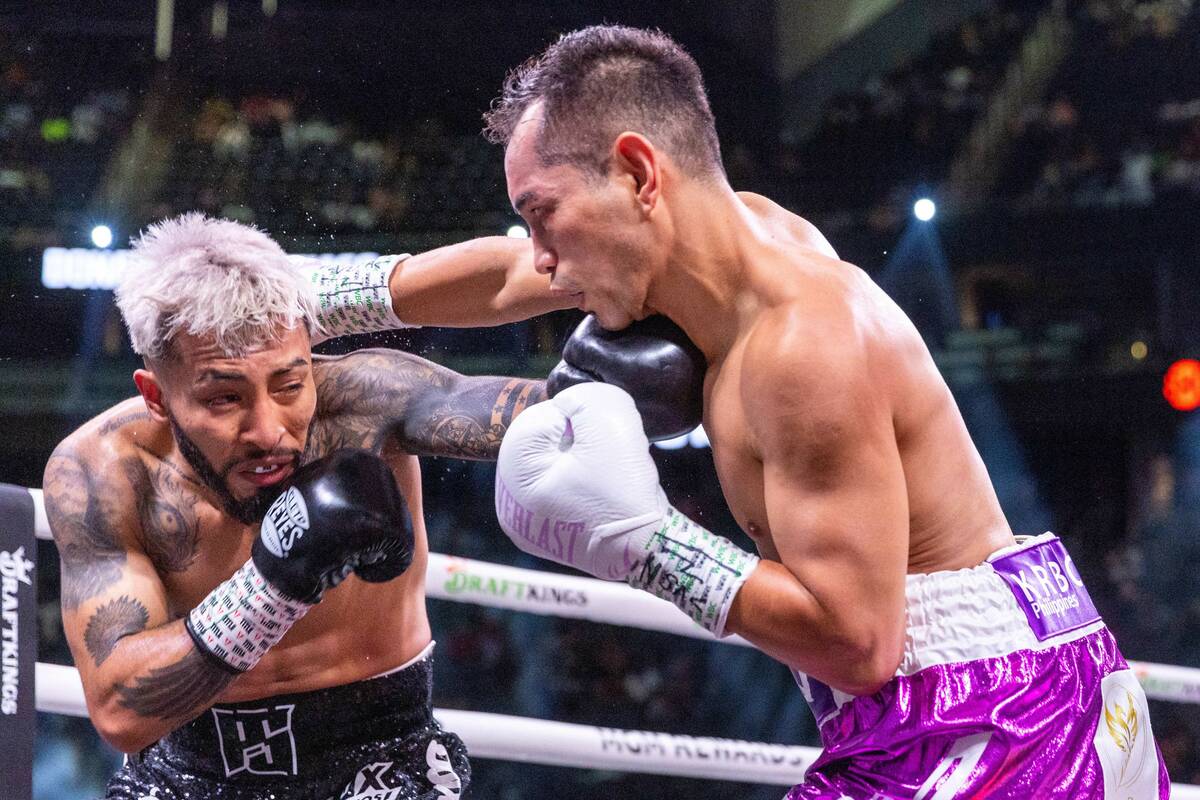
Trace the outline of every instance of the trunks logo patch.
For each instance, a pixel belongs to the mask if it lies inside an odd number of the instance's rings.
[[[1008,584],[1018,604],[1024,612],[1032,630],[1039,641],[1085,626],[1099,620],[1099,615],[1071,558],[1060,541],[1055,538],[997,559],[991,562],[994,569]]]
[[[425,758],[429,769],[426,773],[426,777],[441,797],[446,798],[456,798],[460,796],[462,790],[461,779],[454,770],[448,751],[437,739],[431,739],[426,750]]]
[[[1131,670],[1117,670],[1103,678],[1099,690],[1101,705],[1098,722],[1092,743],[1103,767],[1105,798],[1156,798],[1160,796],[1158,755],[1154,743],[1145,694]]]
[[[297,756],[292,726],[293,703],[268,708],[252,709],[212,709],[227,778],[243,772],[258,775],[294,776],[298,774]]]
[[[399,800],[401,792],[400,788],[391,787],[384,776],[393,769],[394,762],[387,761],[373,763],[360,768],[353,781],[345,788],[338,800]]]

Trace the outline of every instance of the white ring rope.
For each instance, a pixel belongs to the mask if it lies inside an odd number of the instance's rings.
[[[436,716],[461,737],[476,757],[530,763],[776,785],[795,785],[821,751],[816,748],[616,729],[470,711],[435,709]],[[428,597],[544,615],[581,619],[752,647],[736,635],[718,640],[665,601],[620,583],[538,571],[431,553],[426,572],[426,592]],[[39,711],[87,717],[81,681],[76,668],[38,662],[36,672],[36,704]],[[1129,662],[1150,699],[1200,704],[1200,669],[1144,662]],[[35,532],[38,539],[51,539],[40,490],[30,489],[35,502]],[[1200,786],[1172,783],[1172,796],[1181,800],[1200,800]]]

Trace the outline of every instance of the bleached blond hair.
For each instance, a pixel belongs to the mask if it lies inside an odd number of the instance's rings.
[[[133,256],[116,290],[116,301],[130,334],[133,350],[147,359],[167,358],[174,337],[182,331],[195,336],[211,336],[219,350],[236,358],[279,338],[283,332],[303,324],[311,334],[316,331],[318,303],[315,289],[274,240],[259,229],[229,220],[212,218],[196,211],[154,223],[132,245]]]

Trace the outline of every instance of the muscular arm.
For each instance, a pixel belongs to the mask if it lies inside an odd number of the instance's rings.
[[[316,361],[318,388],[317,420],[310,438],[308,458],[314,458],[344,447],[366,448],[378,453],[390,438],[409,453],[493,461],[497,456],[501,439],[514,418],[530,405],[546,399],[544,382],[519,378],[465,376],[408,353],[389,350],[360,350],[342,357]]]
[[[484,237],[418,254],[399,263],[390,277],[389,284],[395,315],[408,324],[454,327],[492,326],[517,321],[572,305],[568,297],[550,294],[548,276],[536,273],[533,264],[533,252],[529,241],[504,237]]]
[[[780,561],[763,561],[744,584],[731,609],[728,627],[775,657],[842,690],[857,694],[871,693],[892,676],[900,662],[904,636],[904,592],[908,543],[908,513],[905,482],[885,394],[872,384],[866,359],[853,335],[826,338],[821,349],[810,347],[781,331],[762,331],[779,342],[774,361],[762,365],[743,392],[763,461],[764,493],[768,528]]]
[[[94,454],[100,447],[69,440],[57,449],[47,465],[43,486],[47,514],[61,558],[63,626],[84,686],[89,713],[98,731],[112,745],[128,753],[143,748],[205,709],[234,677],[197,651],[181,620],[169,621],[166,594],[157,570],[185,564],[194,543],[194,519],[189,508],[169,496],[148,494],[146,483],[170,479],[151,474],[136,455],[115,459]],[[149,541],[160,543],[148,553],[143,544]]]

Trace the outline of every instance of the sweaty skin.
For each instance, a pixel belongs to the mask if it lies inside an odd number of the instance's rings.
[[[538,102],[527,108],[505,152],[509,198],[530,224],[536,269],[551,276],[551,289],[568,295],[612,330],[656,312],[667,315],[684,329],[707,357],[704,422],[723,491],[732,513],[765,558],[736,596],[726,627],[787,664],[851,694],[871,694],[893,676],[902,657],[905,627],[905,575],[973,566],[1014,539],[959,411],[918,332],[904,314],[860,269],[841,261],[814,226],[761,196],[735,193],[722,176],[690,176],[642,134],[625,131],[614,140],[607,174],[596,181],[571,164],[543,165],[535,148],[543,110]]]
[[[382,455],[391,466],[411,513],[416,543],[413,564],[403,576],[383,584],[365,583],[353,575],[328,592],[253,669],[234,678],[194,649],[181,618],[248,559],[259,525],[239,523],[185,459],[167,421],[153,416],[141,397],[124,401],[82,426],[58,447],[47,465],[44,486],[48,515],[62,559],[62,600],[65,631],[82,678],[91,718],[101,733],[115,746],[130,753],[148,745],[216,702],[235,702],[344,684],[379,674],[415,658],[431,640],[422,587],[428,554],[417,453],[494,460],[504,429],[523,408],[544,398],[543,383],[509,378],[464,377],[415,356],[388,350],[366,350],[335,358],[311,356],[306,332],[297,328],[272,346],[232,359],[199,342],[181,342],[191,355],[184,380],[202,413],[187,408],[192,401],[176,398],[175,411],[195,431],[237,442],[212,461],[218,466],[259,450],[302,453],[302,464],[344,447],[367,449]],[[281,456],[284,465],[273,477],[255,477],[240,461],[226,482],[237,499],[250,495],[262,481],[283,483],[295,465]],[[212,373],[241,373],[242,379],[208,380]]]

